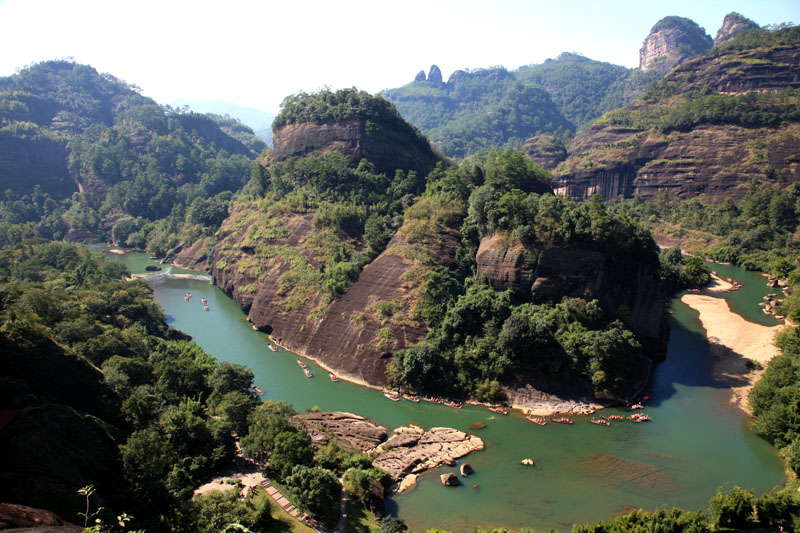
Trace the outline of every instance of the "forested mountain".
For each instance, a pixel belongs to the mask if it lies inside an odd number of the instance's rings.
[[[563,53],[555,59],[550,59],[542,64],[525,66],[513,71],[498,67],[483,69],[454,71],[446,83],[435,76],[433,80],[418,76],[414,82],[399,88],[386,90],[381,94],[395,104],[404,117],[419,128],[448,156],[459,157],[494,147],[519,147],[523,141],[539,133],[554,133],[559,135],[579,129],[607,111],[623,105],[639,93],[645,84],[660,77],[659,73],[648,73],[594,60],[572,53]]]
[[[776,29],[752,29],[699,57],[686,60],[626,107],[611,111],[582,132],[568,144],[569,158],[556,168],[556,189],[578,200],[599,193],[606,199],[638,195],[649,200],[667,190],[672,197],[693,198],[703,193],[706,202],[721,202],[727,197],[738,199],[745,195],[751,182],[785,186],[800,179],[797,162],[800,131],[800,28],[785,27]]]
[[[0,79],[0,186],[4,192],[0,213],[3,220],[14,223],[31,222],[44,237],[83,240],[113,237],[115,241],[143,247],[146,242],[165,241],[182,225],[195,200],[224,202],[224,195],[239,189],[248,179],[252,160],[263,147],[248,128],[232,121],[161,107],[133,87],[107,74],[100,74],[90,66],[63,61],[50,61],[29,66],[13,76]],[[194,212],[198,220],[211,216],[198,203]],[[156,228],[152,223],[172,217],[171,227]]]
[[[292,351],[312,356],[345,377],[377,385],[394,384],[418,390],[493,401],[505,398],[517,402],[516,387],[533,383],[555,394],[624,398],[634,393],[647,375],[651,358],[662,357],[665,334],[659,256],[653,240],[640,228],[605,211],[601,203],[581,206],[552,194],[549,174],[515,150],[493,150],[458,166],[441,163],[426,173],[402,166],[420,141],[384,99],[348,90],[291,97],[276,120],[273,159],[260,161],[251,182],[232,203],[231,214],[217,233],[210,264],[213,280],[247,312],[249,320]],[[351,148],[365,145],[370,129],[389,141],[355,160]],[[376,123],[347,143],[337,136],[353,123],[368,119]],[[597,359],[596,342],[618,345],[619,354]],[[684,277],[680,286],[699,282]],[[523,354],[540,353],[533,361]]]

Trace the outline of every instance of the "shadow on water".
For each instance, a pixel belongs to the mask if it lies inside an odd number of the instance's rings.
[[[669,400],[677,393],[677,385],[688,387],[706,387],[720,389],[727,389],[731,386],[713,378],[713,364],[714,356],[699,319],[699,313],[680,301],[679,296],[671,301],[670,309],[673,314],[669,318],[671,332],[666,360],[658,364],[654,370],[650,387],[648,406],[657,407]]]

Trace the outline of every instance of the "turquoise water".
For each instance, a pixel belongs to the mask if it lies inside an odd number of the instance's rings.
[[[332,383],[322,369],[309,362],[315,378],[307,379],[296,362],[296,356],[281,349],[276,353],[267,350],[268,338],[253,329],[231,299],[206,281],[163,278],[155,283],[155,298],[164,308],[170,325],[185,332],[216,358],[249,366],[254,370],[256,385],[267,391],[264,398],[287,401],[299,409],[343,410],[362,414],[390,429],[410,422],[424,427],[447,426],[467,431],[470,422],[486,422],[486,429],[474,431],[486,442],[486,449],[465,458],[477,471],[459,488],[445,488],[438,481],[438,474],[457,470],[454,466],[427,473],[413,491],[389,499],[387,509],[403,518],[416,531],[436,527],[454,531],[471,531],[476,526],[491,526],[569,529],[572,524],[599,520],[631,506],[652,509],[662,505],[702,509],[719,486],[738,485],[762,493],[783,482],[783,469],[774,449],[748,430],[744,414],[730,405],[728,389],[711,379],[711,360],[704,334],[696,313],[676,299],[670,305],[671,334],[667,360],[655,368],[645,411],[655,420],[648,424],[615,423],[609,428],[592,425],[577,417],[573,426],[550,424],[543,428],[525,420],[518,412],[505,417],[471,405],[459,410],[426,403],[390,402],[377,391],[343,382]],[[731,267],[713,266],[717,271],[743,282],[744,290],[724,295],[734,309],[749,319],[771,325],[776,321],[762,314],[757,304],[768,291],[763,277]],[[148,260],[142,253],[114,257],[127,263],[133,272],[143,272]],[[534,468],[518,465],[521,459],[530,457],[537,462]],[[208,299],[209,311],[202,311],[201,297]],[[189,303],[183,299],[187,291],[194,295]]]

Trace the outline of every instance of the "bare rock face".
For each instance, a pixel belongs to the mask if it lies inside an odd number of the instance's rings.
[[[356,161],[366,158],[380,170],[393,177],[396,169],[413,170],[422,175],[426,175],[439,160],[426,141],[392,129],[380,124],[368,124],[363,120],[352,121],[329,124],[320,124],[306,123],[285,125],[273,133],[273,158],[275,162],[280,162],[290,157],[300,157],[334,151],[349,155]]]
[[[440,84],[443,82],[442,74],[441,71],[437,65],[431,65],[427,78],[427,81],[431,83]]]
[[[412,247],[399,235],[395,236],[380,255],[363,269],[354,284],[339,298],[320,310],[323,294],[313,293],[303,305],[286,306],[286,295],[281,293],[279,278],[290,269],[291,257],[259,257],[253,248],[243,244],[251,227],[258,222],[258,210],[254,207],[242,207],[231,215],[220,230],[211,269],[212,278],[248,315],[248,319],[257,329],[271,334],[274,340],[287,349],[314,359],[343,378],[378,386],[386,385],[386,367],[393,352],[420,341],[428,335],[428,328],[422,319],[413,315],[412,310],[415,303],[415,281],[406,276],[417,264],[407,251]],[[313,230],[313,213],[289,216],[280,222],[288,236],[274,239],[273,244],[295,250],[315,269],[319,260],[313,250],[303,244]],[[440,235],[439,244],[427,246],[437,264],[454,265],[458,232]],[[380,303],[390,303],[396,310],[391,318],[380,317],[374,310]]]
[[[426,76],[424,70],[420,70],[417,74],[414,79],[414,82],[422,82],[426,81]]]
[[[385,428],[368,421],[365,417],[345,412],[309,412],[296,415],[294,419],[311,438],[314,444],[323,445],[334,439],[361,452],[365,452],[373,449],[386,440],[387,432]]]
[[[630,127],[602,121],[586,128],[568,144],[569,157],[556,168],[554,189],[559,193],[582,201],[598,193],[606,200],[639,196],[647,201],[665,192],[677,198],[693,198],[702,194],[704,203],[718,203],[729,197],[738,200],[747,193],[746,184],[755,181],[784,186],[800,180],[800,124],[791,123],[770,127],[761,127],[702,123],[683,130],[664,133],[650,129]],[[777,47],[772,49],[722,50],[686,61],[664,77],[662,83],[671,85],[678,95],[707,88],[726,94],[778,92],[788,87],[800,87],[800,47]],[[637,99],[625,108],[633,112],[657,104]]]
[[[448,79],[447,83],[450,84],[455,82],[460,79],[467,77],[468,75],[465,71],[461,70],[455,70],[453,72]]]
[[[401,482],[406,476],[419,473],[442,465],[455,465],[455,460],[470,453],[484,448],[484,443],[480,438],[451,428],[432,428],[427,431],[415,426],[405,426],[397,429],[392,437],[385,443],[376,448],[377,457],[373,462],[374,466],[379,467],[390,475],[395,482]],[[398,447],[390,448],[390,443],[399,435],[413,435],[417,440],[417,445],[410,447]]]
[[[624,305],[630,310],[633,318],[632,329],[640,340],[649,341],[656,347],[666,343],[665,316],[664,311],[665,297],[661,285],[657,267],[634,263],[615,264],[614,259],[599,252],[575,248],[527,249],[517,241],[511,242],[496,236],[482,238],[477,255],[477,279],[487,276],[492,286],[498,290],[510,289],[517,297],[535,302],[558,301],[564,297],[597,298],[604,307],[613,311]]]
[[[11,529],[15,531],[41,531],[65,533],[80,533],[83,528],[65,521],[56,515],[48,511],[15,504],[0,503],[0,529],[4,530]]]
[[[725,16],[723,23],[718,31],[714,40],[714,46],[718,47],[728,42],[738,35],[759,27],[755,22],[747,18],[736,12],[732,12]]]
[[[705,30],[689,19],[671,16],[663,19],[656,24],[645,39],[640,50],[640,68],[645,71],[652,70],[667,72],[688,58],[702,53],[711,48],[713,41],[705,32]]]

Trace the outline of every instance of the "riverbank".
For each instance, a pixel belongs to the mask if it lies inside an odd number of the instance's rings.
[[[774,344],[775,335],[787,326],[781,325],[769,327],[749,322],[730,310],[727,300],[699,294],[687,294],[681,297],[681,301],[699,313],[699,318],[705,330],[711,351],[715,358],[714,365],[714,378],[730,385],[732,394],[731,401],[740,408],[750,414],[747,398],[751,389],[763,373],[763,369],[774,356],[779,354],[779,350]],[[747,365],[748,360],[758,363],[762,370],[751,370]]]

